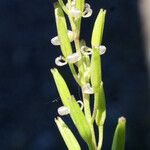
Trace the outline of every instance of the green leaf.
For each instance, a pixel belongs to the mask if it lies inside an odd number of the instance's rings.
[[[105,20],[106,10],[100,9],[102,10],[100,10],[95,22],[93,30],[92,37],[91,41],[92,47],[96,47],[101,45],[102,41],[104,26]]]
[[[80,146],[79,146],[78,142],[72,132],[62,119],[59,117],[58,116],[56,120],[55,118],[55,122],[63,138],[63,139],[67,146],[68,150],[81,150]]]
[[[118,122],[114,135],[112,146],[111,150],[124,150],[125,144],[125,137],[126,123],[126,119],[124,117],[120,117],[118,120]]]
[[[55,6],[55,15],[57,30],[58,35],[60,42],[61,46],[60,44],[61,50],[65,58],[70,55],[72,54],[72,50],[70,42],[68,35],[67,25],[66,22],[63,11],[62,10],[59,4],[60,3],[55,3],[54,8]]]

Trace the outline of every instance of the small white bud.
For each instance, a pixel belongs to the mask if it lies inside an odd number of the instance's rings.
[[[70,30],[68,30],[68,36],[71,43],[74,39],[74,32]]]
[[[67,64],[67,62],[63,60],[63,57],[61,56],[57,57],[55,60],[55,64],[58,66],[63,66]]]
[[[74,53],[68,56],[67,61],[70,63],[74,63],[78,62],[81,58],[81,55],[77,52],[75,53]]]
[[[92,88],[88,82],[86,85],[82,87],[82,89],[83,93],[88,94],[93,94],[94,93]]]
[[[76,0],[74,0],[71,2],[71,6],[74,7],[75,7],[76,3]]]
[[[51,39],[51,43],[56,46],[60,45],[60,41],[57,35],[56,37],[55,37]]]
[[[60,45],[60,41],[58,36],[55,37],[51,39],[51,43],[56,46],[59,46]],[[69,30],[68,31],[68,36],[71,43],[74,39],[74,35],[73,31]]]
[[[100,55],[103,55],[106,51],[106,47],[103,45],[102,45],[98,48],[100,48]]]
[[[69,108],[65,106],[60,106],[62,107],[59,107],[57,111],[58,111],[58,113],[60,116],[64,116],[70,114],[70,109]]]
[[[91,16],[93,12],[94,11],[90,8],[85,8],[85,12],[84,10],[82,17],[85,18],[87,18]]]
[[[106,51],[106,47],[103,45],[99,45],[101,46],[95,46],[96,49],[99,49],[100,53],[100,55],[103,55]]]

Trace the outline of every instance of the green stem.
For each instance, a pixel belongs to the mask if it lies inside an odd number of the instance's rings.
[[[96,150],[96,147],[94,143],[93,142],[89,144],[88,145],[89,150]]]
[[[89,123],[90,123],[91,119],[91,115],[90,106],[89,98],[90,98],[89,94],[84,94],[82,91],[83,95],[84,109],[85,115]]]
[[[90,98],[88,94],[83,94],[84,109],[85,113],[85,117],[86,117],[88,122],[89,122],[92,134],[92,138],[91,143],[88,143],[89,150],[96,150],[96,141],[94,129],[93,125],[91,123],[91,116],[90,105],[89,98]],[[80,48],[80,30],[81,18],[79,22],[79,19],[78,22],[74,22],[76,21],[70,16],[69,17],[70,22],[72,29],[73,33],[74,31],[75,37],[74,41],[75,47],[77,52],[81,53],[80,50],[81,46]],[[78,65],[78,69],[81,76],[82,76],[82,74],[84,71],[83,62],[82,57],[80,61],[79,60],[77,67]],[[69,68],[71,68],[73,73],[76,74],[74,73],[75,71],[73,70],[76,70],[72,67]],[[78,84],[82,87],[82,83],[81,83]],[[76,78],[75,75],[74,77]],[[81,80],[79,81],[81,82]]]
[[[102,125],[98,127],[99,133],[99,137],[98,146],[97,150],[101,150],[103,141],[103,125]]]
[[[91,124],[91,118],[90,103],[90,98],[89,94],[84,94],[82,91],[83,95],[82,93],[83,97],[84,107],[85,116],[87,120],[89,123],[91,129],[92,135],[92,141],[94,145],[95,149],[96,147],[96,141],[94,129],[93,124]]]
[[[59,3],[66,14],[69,15],[68,9],[66,7],[63,1],[64,0],[58,0],[59,2]]]
[[[72,73],[74,78],[79,85],[82,86],[82,85],[79,79],[73,64],[69,64],[69,67]]]

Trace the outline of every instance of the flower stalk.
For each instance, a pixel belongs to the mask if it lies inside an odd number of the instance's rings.
[[[58,109],[58,116],[64,116],[69,115],[72,121],[77,129],[79,134],[86,143],[89,150],[101,150],[103,142],[103,135],[104,125],[106,117],[106,108],[105,95],[102,78],[101,59],[101,55],[105,53],[106,47],[102,43],[102,39],[103,35],[106,12],[106,10],[100,9],[94,25],[91,40],[91,47],[87,46],[85,41],[80,39],[80,35],[81,25],[82,19],[87,18],[91,16],[93,11],[90,5],[83,0],[68,0],[66,5],[63,0],[58,0],[54,5],[55,12],[55,16],[57,31],[58,36],[51,39],[51,43],[55,46],[59,47],[60,45],[61,52],[60,56],[55,59],[55,62],[58,67],[68,65],[73,76],[78,85],[80,86],[82,94],[82,100],[77,100],[72,94],[69,89],[65,80],[60,73],[57,68],[51,69],[51,70],[57,89],[61,99],[62,105]],[[67,125],[60,117],[56,117],[55,122],[66,145],[69,150],[81,150],[81,148],[75,136],[75,135]],[[120,118],[116,129],[112,146],[112,150],[123,150],[124,146],[125,136],[125,125],[124,120]],[[71,30],[68,29],[68,27],[65,16],[68,17],[71,28]],[[96,139],[94,125],[95,123],[98,130],[98,136]],[[90,95],[94,95],[94,106],[95,107],[91,108],[92,101]],[[72,47],[73,43],[76,46],[74,51]],[[118,139],[121,135],[121,145]]]

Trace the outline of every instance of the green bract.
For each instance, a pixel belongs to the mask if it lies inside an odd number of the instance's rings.
[[[91,41],[92,47],[96,47],[101,45],[102,41],[104,26],[105,20],[106,10],[101,9],[99,13],[95,22],[93,30],[92,37]]]
[[[58,36],[52,38],[51,43],[56,46],[60,45],[62,56],[57,57],[55,60],[56,65],[60,67],[68,64],[70,70],[82,93],[81,100],[77,100],[71,93],[68,87],[66,82],[62,76],[56,68],[52,69],[51,70],[61,101],[63,105],[58,110],[58,114],[62,116],[69,115],[77,130],[82,139],[86,142],[89,150],[101,150],[103,142],[103,133],[104,125],[106,117],[106,108],[105,95],[102,78],[101,59],[101,55],[105,53],[106,47],[102,44],[102,40],[105,20],[106,10],[100,9],[99,13],[94,24],[91,40],[91,47],[87,46],[85,41],[80,38],[80,32],[82,17],[86,18],[91,16],[93,12],[90,5],[83,0],[67,0],[66,4],[63,0],[58,0],[54,5],[55,13],[55,17],[57,29]],[[82,150],[75,136],[71,130],[66,124],[60,117],[56,117],[55,122],[63,138],[68,150]],[[112,150],[124,150],[125,136],[125,118],[120,118],[115,132],[113,141],[112,146]],[[69,31],[66,24],[70,23],[71,28]],[[94,96],[94,102],[90,98],[92,93]],[[66,21],[65,16],[67,16],[69,22]],[[95,136],[95,130],[97,132],[98,137]],[[91,103],[94,103],[94,107],[91,107]],[[96,130],[95,129],[94,122],[98,129]],[[78,89],[75,90],[78,91]]]
[[[65,81],[60,74],[57,69],[51,69],[51,71],[53,75],[57,88],[63,104],[68,107],[69,105],[68,99],[72,98],[71,97],[70,91],[69,90]]]
[[[73,150],[81,150],[81,149],[75,137],[71,131],[65,123],[59,116],[56,120],[55,118],[55,123],[56,123],[59,130],[69,150],[75,149]]]
[[[111,150],[124,150],[125,142],[125,137],[126,123],[126,119],[124,117],[120,117],[118,120],[118,122],[115,132],[114,136]]]
[[[92,134],[90,128],[90,127],[84,115],[76,101],[72,95],[71,97],[71,95],[65,81],[64,80],[60,74],[57,69],[52,69],[51,71],[53,75],[57,88],[63,104],[68,107],[71,111],[70,115],[74,123],[83,139],[88,143],[92,142],[91,141]]]
[[[69,101],[70,105],[70,107],[69,107],[71,111],[70,115],[72,119],[80,134],[87,144],[91,144],[92,142],[92,135],[89,124],[88,123],[84,115],[79,106],[73,96]]]
[[[64,14],[58,3],[57,3],[53,6],[55,6],[55,16],[57,28],[57,31],[60,42],[61,49],[64,56],[64,57],[68,58],[66,57],[69,56],[71,53],[72,55],[72,50],[69,38],[67,32],[68,32],[67,27],[66,21],[64,15]]]

